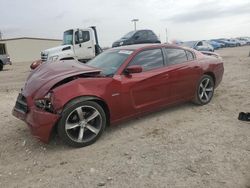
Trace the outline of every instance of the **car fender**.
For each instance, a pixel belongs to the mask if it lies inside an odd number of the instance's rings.
[[[78,80],[74,80],[68,83],[62,85],[53,89],[52,88],[53,98],[53,106],[56,112],[61,112],[69,102],[80,97],[85,99],[83,100],[99,100],[104,102],[108,107],[110,110],[110,105],[108,104],[108,100],[104,100],[107,98],[103,95],[102,91],[103,90],[99,88],[102,86],[97,87],[99,86],[89,88],[89,85],[88,83],[87,85],[88,87],[85,87],[85,82],[83,81],[84,82],[78,81],[82,79],[81,78]],[[104,85],[106,84],[101,84]]]

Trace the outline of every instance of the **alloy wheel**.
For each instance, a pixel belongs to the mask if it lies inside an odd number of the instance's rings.
[[[71,112],[66,119],[65,126],[65,131],[69,138],[75,142],[82,143],[86,143],[94,139],[98,134],[102,128],[102,117],[100,113],[97,109],[92,106],[89,106],[86,105],[78,107]]]
[[[207,76],[206,78],[205,78],[200,82],[198,94],[199,95],[199,99],[204,103],[206,103],[210,101],[213,95],[214,88],[213,83]]]

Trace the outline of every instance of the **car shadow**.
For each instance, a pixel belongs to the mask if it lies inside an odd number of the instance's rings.
[[[139,124],[145,122],[150,120],[148,119],[153,119],[163,115],[168,115],[168,113],[178,113],[183,110],[195,107],[197,106],[189,102],[168,107],[163,108],[160,110],[156,111],[142,115],[136,118],[128,120],[118,124],[106,127],[106,129],[104,133],[99,140],[95,143],[93,144],[98,144],[98,142],[102,143],[102,140],[109,140],[108,137],[112,134],[116,134],[116,132],[122,130],[120,129],[125,128],[134,125],[135,122]],[[79,148],[75,148],[65,145],[61,140],[58,135],[54,133],[51,138],[50,142],[47,144],[43,143],[40,141],[34,138],[35,139],[37,144],[33,144],[45,149],[46,150],[52,152],[68,150],[80,149]],[[29,136],[32,137],[32,135]]]
[[[127,126],[130,126],[134,124],[134,122],[139,123],[137,124],[142,123],[148,121],[150,120],[148,119],[154,119],[163,115],[166,115],[171,112],[172,113],[177,113],[180,111],[194,107],[198,107],[190,102],[185,102],[187,103],[184,103],[176,105],[169,107],[165,107],[159,110],[142,115],[133,119],[128,120],[118,124],[110,126],[107,127],[105,131],[107,133],[109,133],[105,135],[108,136],[108,134],[110,134],[114,133]]]

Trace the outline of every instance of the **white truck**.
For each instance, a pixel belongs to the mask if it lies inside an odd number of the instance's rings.
[[[95,26],[91,26],[91,27],[83,29],[78,28],[76,29],[70,29],[64,32],[63,37],[63,45],[59,46],[53,48],[47,49],[41,52],[41,59],[42,61],[46,61],[65,60],[74,59],[78,60],[82,62],[86,62],[102,52],[102,50],[99,45],[98,40],[96,28]]]

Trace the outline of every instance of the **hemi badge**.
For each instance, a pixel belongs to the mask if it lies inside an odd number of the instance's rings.
[[[121,94],[119,93],[116,93],[112,94],[112,96],[117,96]]]

